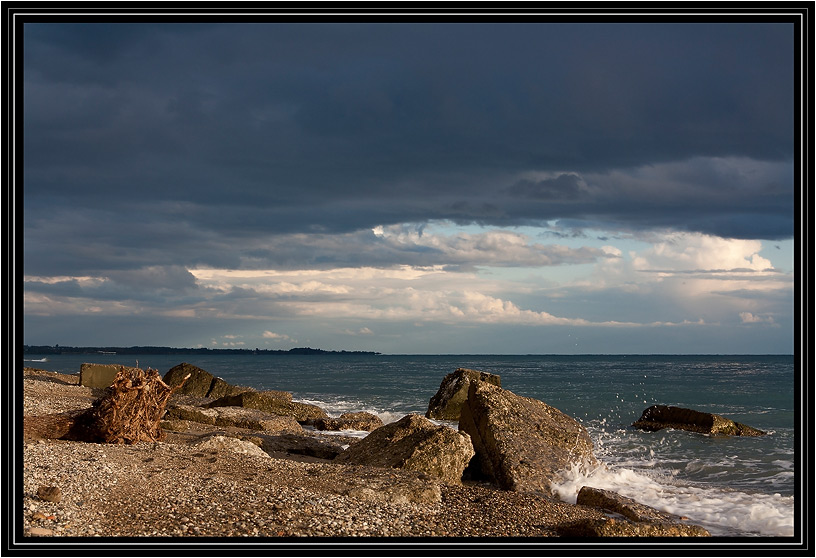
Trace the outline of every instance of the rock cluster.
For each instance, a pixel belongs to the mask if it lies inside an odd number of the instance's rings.
[[[293,416],[280,415],[268,413],[257,409],[238,407],[222,407],[210,408],[187,405],[173,405],[168,408],[164,419],[190,421],[217,426],[243,428],[268,432],[302,432],[303,430],[300,424]]]
[[[767,433],[716,414],[708,413],[685,408],[661,405],[654,405],[644,410],[641,416],[632,426],[648,431],[655,431],[665,428],[671,428],[711,435],[740,436],[761,436]]]
[[[441,407],[462,394],[454,385],[467,385],[466,398],[459,401],[458,431],[413,413],[384,426],[366,413],[355,413],[332,419],[320,408],[291,401],[291,393],[249,391],[205,399],[202,388],[168,406],[164,424],[173,429],[167,443],[140,443],[130,449],[62,441],[53,448],[75,451],[75,457],[56,456],[49,474],[71,462],[83,465],[59,476],[81,486],[106,485],[99,509],[130,509],[117,524],[107,521],[108,514],[89,527],[68,528],[73,518],[48,523],[50,509],[26,503],[30,516],[27,533],[34,536],[73,535],[223,535],[344,536],[366,534],[381,536],[707,536],[707,531],[677,518],[606,491],[583,487],[577,505],[559,502],[551,495],[550,484],[558,472],[575,463],[597,466],[589,434],[577,421],[543,402],[512,393],[499,385],[498,376],[462,369],[447,377],[434,400]],[[28,486],[39,487],[40,502],[58,505],[59,486],[46,485],[39,473],[47,455],[39,442],[26,444]],[[301,425],[371,431],[363,439],[303,429]],[[85,497],[71,484],[69,502],[82,516]],[[204,493],[218,500],[205,514],[194,507]],[[474,470],[489,483],[461,482],[466,469]],[[150,494],[130,482],[140,477],[157,492]],[[93,478],[79,478],[91,465],[101,465]],[[212,522],[193,523],[190,518],[211,518]],[[164,486],[172,489],[163,501]],[[210,380],[208,395],[215,384]]]

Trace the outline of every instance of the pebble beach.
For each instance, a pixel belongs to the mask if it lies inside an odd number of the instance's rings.
[[[606,518],[602,511],[541,496],[500,490],[482,483],[446,484],[418,472],[336,464],[326,460],[294,455],[245,454],[196,447],[201,438],[215,434],[250,438],[252,433],[199,426],[197,431],[168,432],[165,441],[130,445],[100,444],[48,439],[25,439],[23,445],[22,519],[24,539],[85,537],[204,538],[215,537],[257,542],[328,541],[449,541],[464,537],[519,538],[533,542],[558,536],[557,527],[577,520]],[[35,416],[87,408],[102,393],[78,384],[78,375],[27,369],[24,376],[24,415]]]

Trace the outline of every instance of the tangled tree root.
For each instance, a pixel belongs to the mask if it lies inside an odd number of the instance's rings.
[[[122,366],[105,396],[94,402],[92,407],[81,411],[34,417],[24,417],[24,437],[29,438],[40,438],[63,439],[102,443],[133,444],[142,441],[161,441],[167,436],[159,424],[167,403],[174,391],[182,387],[189,375],[178,385],[171,387],[164,383],[157,371],[152,369],[127,368]]]

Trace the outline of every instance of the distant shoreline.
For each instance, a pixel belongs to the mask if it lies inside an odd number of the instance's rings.
[[[286,350],[253,349],[188,348],[161,347],[153,346],[117,347],[79,347],[57,346],[34,346],[24,345],[23,354],[47,355],[52,354],[139,354],[172,355],[176,354],[189,355],[246,355],[250,354],[265,355],[378,355],[382,353],[370,351],[325,350],[306,347]]]

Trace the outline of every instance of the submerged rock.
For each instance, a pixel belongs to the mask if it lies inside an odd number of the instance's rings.
[[[586,467],[598,466],[593,453],[593,445],[587,430],[574,419],[541,401],[517,395],[490,383],[476,381],[470,383],[468,398],[462,408],[459,429],[470,435],[476,454],[475,464],[481,474],[505,489],[526,492],[537,492],[552,495],[550,485],[559,472],[577,463]]]
[[[353,444],[346,450],[335,458],[334,462],[389,468],[400,468],[427,473],[448,483],[459,484],[464,470],[475,453],[469,436],[445,426],[436,425],[429,420],[417,414],[410,414],[396,422],[380,427],[364,438]]]
[[[437,392],[431,399],[425,417],[440,420],[459,420],[462,406],[467,401],[469,386],[472,381],[483,381],[501,387],[501,376],[474,370],[460,368],[445,376]]]
[[[743,436],[761,436],[767,433],[716,414],[702,412],[686,408],[658,405],[654,405],[644,410],[640,418],[631,426],[648,431],[655,431],[665,428],[671,428],[712,435]]]

